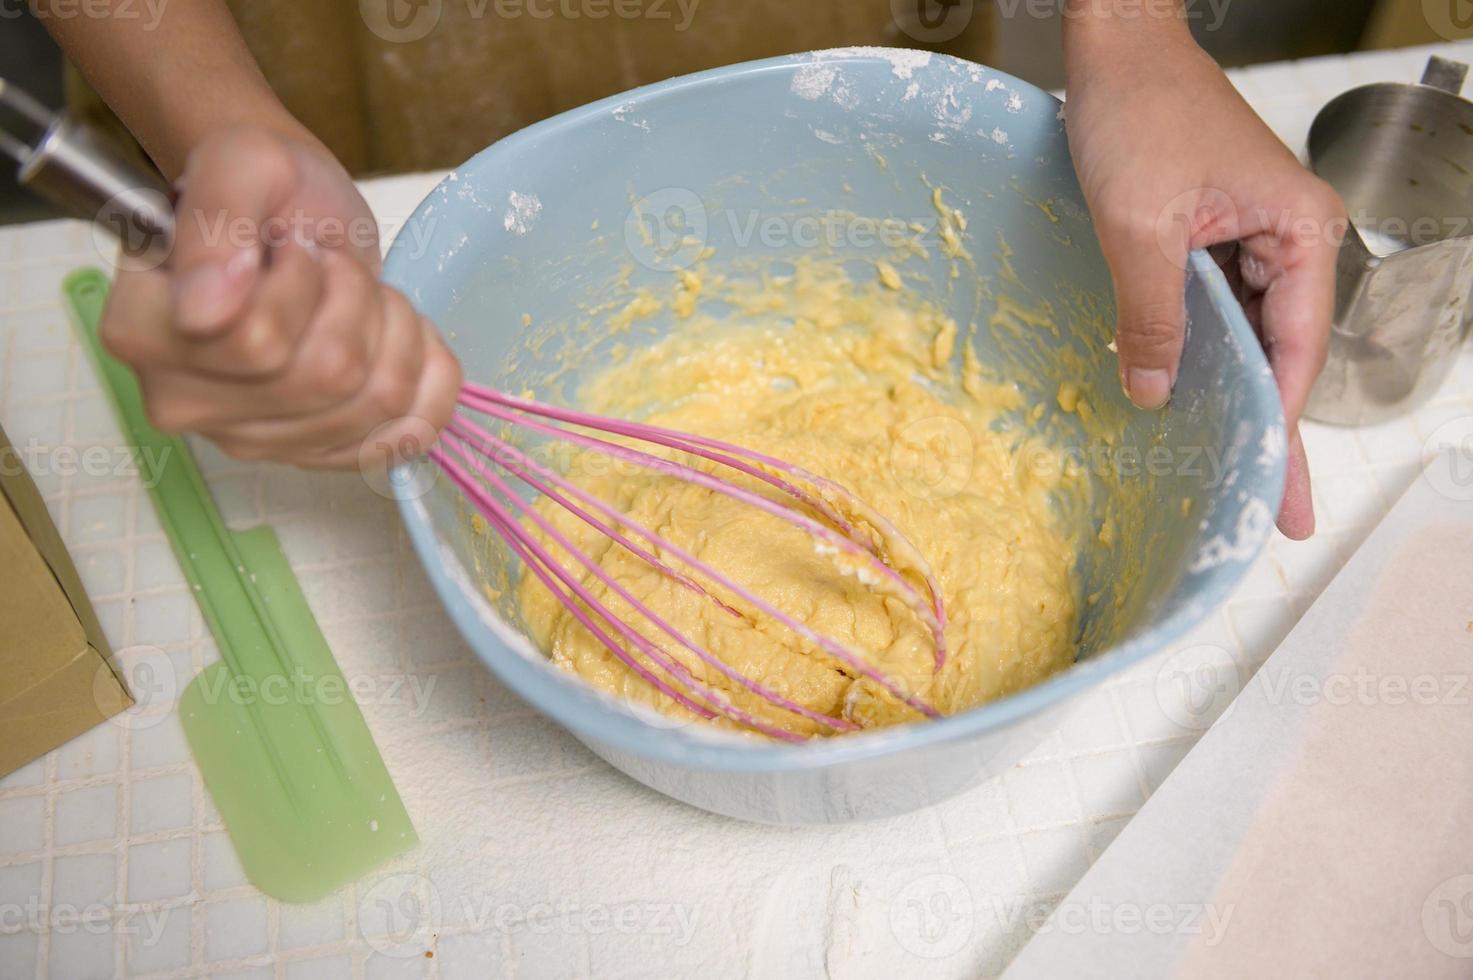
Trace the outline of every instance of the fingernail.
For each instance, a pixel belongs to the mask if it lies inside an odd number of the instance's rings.
[[[1172,385],[1169,373],[1163,369],[1130,368],[1126,373],[1126,393],[1137,406],[1144,409],[1156,409],[1165,405],[1170,398]]]
[[[182,328],[199,330],[211,328],[219,324],[227,314],[228,288],[229,278],[222,266],[204,266],[192,270],[181,277],[176,294],[176,320]]]
[[[229,258],[225,263],[200,266],[183,275],[178,284],[176,294],[176,320],[183,329],[204,332],[219,326],[234,314],[241,298],[239,280],[256,266],[255,252],[241,252]]]
[[[253,248],[234,253],[225,263],[224,269],[227,276],[233,278],[245,275],[253,271],[260,263],[261,253]]]

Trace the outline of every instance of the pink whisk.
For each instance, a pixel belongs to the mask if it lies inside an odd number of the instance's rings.
[[[757,718],[693,674],[660,643],[617,616],[547,549],[533,527],[645,618],[657,634],[687,650],[718,673],[772,705],[837,732],[857,731],[857,723],[800,705],[731,667],[650,609],[515,490],[507,478],[521,481],[680,585],[708,598],[734,617],[742,615],[699,582],[692,572],[748,603],[924,715],[935,718],[940,712],[870,665],[862,655],[778,609],[746,587],[602,501],[463,414],[456,415],[430,454],[524,565],[601,644],[652,687],[704,719],[721,717],[780,740],[803,741],[804,737]],[[726,495],[811,534],[826,552],[859,560],[854,574],[904,601],[931,631],[936,672],[945,663],[945,615],[939,586],[921,555],[888,521],[841,486],[784,461],[727,442],[660,427],[602,417],[513,396],[475,384],[464,385],[459,401],[462,408]],[[794,507],[682,463],[578,430],[591,430],[675,450],[724,466],[774,487],[800,506]],[[925,597],[884,556],[901,550],[923,579],[930,597]],[[843,512],[848,511],[878,532],[864,534]],[[673,566],[662,555],[675,559],[687,572]]]

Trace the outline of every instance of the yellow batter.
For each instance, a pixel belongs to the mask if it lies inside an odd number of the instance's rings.
[[[936,674],[929,630],[905,604],[847,575],[803,533],[736,501],[674,479],[587,454],[572,457],[567,471],[579,484],[709,562],[815,628],[868,655],[873,664],[946,715],[1027,687],[1074,661],[1076,529],[1065,527],[1051,498],[1079,491],[1063,458],[1020,426],[1002,424],[1024,406],[1017,388],[986,383],[953,321],[913,299],[887,264],[869,284],[854,285],[839,267],[800,263],[792,275],[747,286],[686,272],[667,301],[644,294],[623,327],[668,310],[683,321],[668,339],[629,354],[585,385],[578,399],[582,408],[722,438],[786,459],[847,487],[893,521],[926,558],[942,585],[948,618],[946,666]],[[918,720],[920,714],[758,611],[724,594],[744,614],[739,618],[670,580],[545,500],[540,507],[643,601],[736,669],[808,707],[873,727]],[[602,646],[530,575],[523,575],[517,597],[534,638],[561,665],[603,689],[688,720],[696,717],[648,685]],[[663,648],[746,710],[795,733],[831,735],[831,730],[769,704],[734,684],[670,641]],[[582,581],[620,616],[655,635],[624,602],[584,571]],[[703,314],[700,306],[715,295],[731,306],[720,318]]]

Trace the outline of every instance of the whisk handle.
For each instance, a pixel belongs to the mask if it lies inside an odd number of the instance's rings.
[[[57,121],[18,172],[18,181],[82,218],[95,222],[118,236],[126,255],[141,258],[166,256],[172,245],[175,227],[173,195],[161,179],[122,157],[86,126],[66,118]]]
[[[128,257],[162,261],[171,247],[175,231],[174,194],[159,176],[133,162],[97,132],[76,120],[55,115],[14,84],[0,78],[0,145],[18,161],[17,182],[72,214],[100,225],[118,237]]]

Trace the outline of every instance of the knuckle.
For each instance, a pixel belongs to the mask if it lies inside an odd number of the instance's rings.
[[[418,315],[409,301],[403,294],[394,288],[385,286],[382,291],[386,319],[396,324],[417,326],[418,320]]]
[[[161,395],[145,396],[145,413],[151,425],[160,432],[167,434],[179,434],[188,430],[193,420],[193,412],[179,399]]]
[[[1182,334],[1182,325],[1179,316],[1172,316],[1165,305],[1157,305],[1136,312],[1128,319],[1121,322],[1118,342],[1134,357],[1151,357],[1173,351],[1178,343]]]
[[[459,392],[463,384],[463,370],[458,360],[438,340],[431,351],[427,377],[440,378],[441,389],[434,403],[434,408],[428,420],[437,432],[443,430],[449,423],[458,405]]]
[[[402,364],[387,364],[373,374],[365,388],[365,395],[373,410],[387,417],[396,418],[404,414],[413,402],[417,387],[417,377]]]
[[[121,361],[132,364],[138,351],[137,332],[130,324],[126,323],[124,317],[116,313],[108,313],[99,325],[99,339],[109,354]]]
[[[1328,220],[1344,217],[1346,213],[1346,207],[1341,197],[1328,182],[1316,176],[1311,178],[1304,189],[1300,191],[1299,208],[1310,214]]]
[[[324,336],[321,341],[312,366],[311,383],[315,389],[336,400],[346,399],[360,390],[366,382],[368,369],[362,348],[352,336],[338,334]]]
[[[284,328],[275,317],[265,314],[254,314],[249,316],[243,326],[238,354],[246,368],[253,373],[264,374],[275,374],[285,368],[291,358],[292,348]]]

